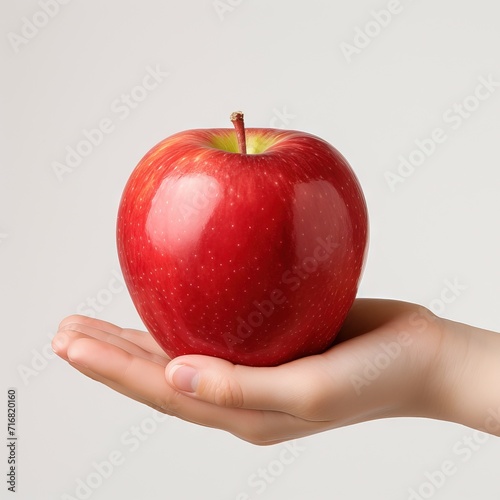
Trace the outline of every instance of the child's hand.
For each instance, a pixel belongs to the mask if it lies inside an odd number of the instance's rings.
[[[496,398],[476,401],[475,412],[463,409],[460,402],[462,397],[478,398],[463,392],[469,387],[477,397],[477,381],[467,379],[474,360],[471,339],[479,340],[477,351],[486,357],[479,359],[480,371],[499,365],[500,335],[467,327],[438,318],[421,306],[397,301],[372,299],[357,299],[334,346],[325,353],[300,359],[277,367],[259,368],[237,365],[212,357],[196,355],[181,356],[171,361],[149,334],[135,330],[123,329],[106,322],[81,316],[70,316],[63,321],[53,343],[56,353],[86,375],[125,395],[165,413],[199,424],[226,430],[241,438],[256,444],[271,444],[308,435],[333,428],[378,418],[402,416],[424,416],[455,421],[500,434],[500,420],[497,432],[486,424],[488,400],[500,404],[500,369],[496,368]]]

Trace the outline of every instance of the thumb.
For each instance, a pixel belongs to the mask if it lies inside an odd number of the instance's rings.
[[[174,389],[187,395],[222,407],[285,411],[289,410],[290,403],[295,399],[290,393],[290,388],[294,386],[294,391],[300,392],[300,381],[294,381],[293,370],[288,370],[285,365],[274,367],[252,367],[232,364],[228,361],[214,357],[198,355],[187,355],[175,358],[167,365],[165,374],[167,381]]]

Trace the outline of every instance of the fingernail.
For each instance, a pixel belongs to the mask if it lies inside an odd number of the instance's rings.
[[[51,344],[53,351],[57,353],[61,351],[66,347],[68,339],[67,335],[63,333],[57,333],[53,338]]]
[[[195,392],[197,387],[199,378],[197,370],[191,367],[186,365],[179,364],[174,366],[170,369],[168,377],[171,384],[181,391],[191,393]]]

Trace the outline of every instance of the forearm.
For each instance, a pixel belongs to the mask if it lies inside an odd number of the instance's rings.
[[[447,320],[443,320],[442,341],[437,359],[436,368],[432,375],[434,379],[429,382],[433,396],[430,410],[435,418],[456,422],[483,431],[500,436],[500,333],[485,330]]]

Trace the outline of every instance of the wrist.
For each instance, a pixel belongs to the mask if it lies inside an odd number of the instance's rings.
[[[500,435],[500,334],[451,321],[442,319],[440,323],[440,341],[427,383],[428,398],[426,408],[429,417],[453,422],[494,434]]]

